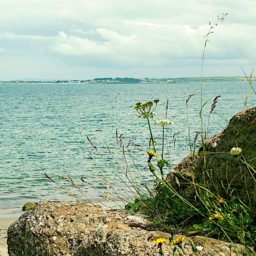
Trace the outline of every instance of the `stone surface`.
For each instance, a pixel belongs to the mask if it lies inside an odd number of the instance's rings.
[[[8,251],[10,256],[19,256],[23,255],[36,256],[71,255],[82,256],[116,256],[129,255],[133,256],[182,255],[242,255],[245,249],[240,245],[233,245],[213,239],[198,236],[186,238],[181,245],[181,248],[175,245],[176,251],[174,254],[169,242],[161,245],[155,244],[154,240],[158,238],[172,239],[170,234],[159,231],[149,231],[146,229],[148,221],[141,216],[133,216],[121,210],[112,210],[98,206],[81,203],[55,202],[40,202],[35,209],[25,213],[14,223],[8,228]],[[249,253],[248,255],[254,255]]]
[[[205,152],[202,147],[192,156],[188,156],[169,173],[168,178],[174,188],[175,188],[184,196],[188,198],[194,198],[195,192],[191,185],[191,181],[193,177],[197,183],[201,183],[204,177],[209,187],[214,189],[214,192],[225,198],[232,193],[233,196],[238,196],[246,203],[256,206],[256,182],[255,184],[256,174],[250,167],[256,168],[256,106],[243,112],[236,114],[230,121],[227,127],[221,132],[209,139],[205,143]],[[234,147],[239,147],[243,150],[240,156],[234,156],[230,154],[230,150]],[[246,164],[240,160],[246,160]]]

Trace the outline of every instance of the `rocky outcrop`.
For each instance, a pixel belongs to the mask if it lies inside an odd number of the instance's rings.
[[[191,182],[192,179],[198,183],[206,182],[208,188],[212,188],[215,193],[226,198],[230,195],[239,197],[244,203],[256,206],[256,182],[255,184],[256,175],[255,171],[256,167],[256,106],[243,112],[236,114],[230,121],[227,127],[221,132],[209,139],[205,143],[205,148],[200,148],[197,153],[184,159],[181,163],[171,170],[168,176],[169,181],[175,189],[179,191],[184,197],[190,198],[194,198],[195,192]],[[240,156],[233,156],[230,151],[234,147],[242,149]]]
[[[14,223],[8,228],[8,250],[10,256],[19,256],[23,255],[36,256],[70,255],[83,256],[118,256],[129,255],[133,256],[182,255],[242,255],[245,249],[242,245],[231,244],[213,239],[197,236],[187,238],[176,246],[173,241],[171,247],[169,241],[176,239],[178,235],[173,238],[170,234],[159,231],[153,231],[147,230],[148,221],[140,216],[130,215],[122,210],[112,210],[98,206],[82,203],[52,202],[40,202],[36,208],[25,213]],[[157,238],[162,238],[162,242],[158,242],[161,241]]]

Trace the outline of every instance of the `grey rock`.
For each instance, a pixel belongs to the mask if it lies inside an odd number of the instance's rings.
[[[173,254],[169,241],[173,239],[170,234],[159,231],[147,231],[145,228],[148,221],[144,220],[142,216],[132,216],[124,211],[120,210],[113,210],[89,204],[82,203],[54,202],[40,202],[35,210],[25,213],[14,223],[8,228],[8,251],[10,256],[53,256],[57,255],[94,256],[153,256],[162,255],[161,250],[165,255],[179,255],[181,249],[177,246],[177,251]],[[181,246],[185,255],[216,255],[216,251],[230,254],[227,255],[242,255],[245,249],[242,245],[233,245],[213,239],[196,236],[185,239]],[[158,238],[165,238],[167,242],[157,245],[154,241]],[[192,251],[196,246],[200,249],[196,252]]]

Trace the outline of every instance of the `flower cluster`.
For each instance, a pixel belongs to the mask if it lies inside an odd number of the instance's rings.
[[[155,114],[154,110],[159,102],[159,100],[154,100],[152,101],[148,101],[143,103],[139,102],[135,104],[134,109],[139,113],[139,117],[148,119],[153,117]]]
[[[159,120],[155,121],[155,124],[163,127],[166,126],[174,124],[173,123],[171,120],[167,119],[161,119],[163,120]]]
[[[242,150],[240,147],[234,147],[230,150],[230,154],[234,156],[236,156],[241,154]]]

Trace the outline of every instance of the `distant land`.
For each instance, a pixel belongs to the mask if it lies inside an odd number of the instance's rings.
[[[201,82],[202,80],[206,82],[229,81],[245,81],[247,77],[206,77],[202,78],[198,77],[191,77],[169,78],[130,78],[126,77],[122,78],[118,77],[115,78],[107,77],[105,78],[98,78],[87,80],[17,80],[1,81],[1,83],[59,83],[63,84],[68,83],[81,84],[143,84],[168,83],[172,84],[172,83],[195,82]]]

